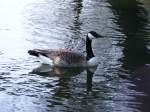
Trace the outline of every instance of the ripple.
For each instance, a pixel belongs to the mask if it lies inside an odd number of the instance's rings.
[[[149,90],[149,77],[148,72],[149,68],[144,66],[145,64],[149,63],[149,56],[148,52],[149,46],[149,9],[147,5],[144,1],[139,0],[127,2],[126,1],[104,0],[95,1],[89,0],[75,0],[71,1],[57,0],[44,0],[40,1],[32,0],[24,0],[20,2],[14,0],[13,2],[7,1],[0,1],[1,6],[3,11],[0,28],[0,36],[3,37],[0,42],[0,101],[0,105],[4,112],[18,111],[21,112],[31,112],[34,110],[40,112],[53,111],[51,112],[60,111],[60,112],[67,111],[81,111],[95,112],[100,111],[104,112],[108,111],[115,112],[125,111],[129,112],[138,111],[144,111],[143,107],[148,110],[148,101],[142,99],[148,99],[150,91]],[[86,55],[85,50],[85,43],[86,33],[91,30],[100,33],[103,37],[96,40],[93,44],[93,48],[95,55],[99,57],[100,63],[95,72],[91,72],[85,69],[68,69],[52,68],[45,72],[47,70],[40,71],[39,62],[34,57],[30,57],[27,53],[28,49],[37,48],[65,48],[80,52]]]

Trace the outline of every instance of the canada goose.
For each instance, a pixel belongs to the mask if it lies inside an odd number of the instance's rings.
[[[94,55],[91,44],[92,43],[92,39],[94,39],[102,36],[99,35],[99,34],[93,31],[91,31],[87,33],[86,40],[86,50],[87,56],[85,57],[84,55],[80,53],[67,50],[63,49],[57,49],[59,50],[51,49],[47,49],[41,50],[43,49],[37,49],[29,50],[28,53],[33,56],[35,56],[39,58],[43,64],[47,64],[55,66],[66,67],[92,67],[98,65],[98,58],[94,56]]]

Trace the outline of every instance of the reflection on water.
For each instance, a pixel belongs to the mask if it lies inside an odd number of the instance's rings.
[[[72,112],[76,111],[83,112],[134,112],[149,112],[149,93],[150,65],[149,50],[150,46],[149,42],[150,32],[150,15],[149,0],[122,0],[118,1],[114,0],[71,0],[67,1],[61,0],[21,0],[23,1],[15,0],[12,1],[8,0],[0,0],[0,34],[1,38],[0,45],[0,107],[3,109],[2,112],[31,112],[34,110],[38,112],[57,112],[65,112],[63,111]],[[38,48],[65,48],[81,52],[85,55],[85,39],[86,33],[91,30],[94,30],[101,34],[104,38],[95,40],[93,43],[93,49],[95,54],[99,57],[100,63],[98,67],[94,69],[76,68],[72,69],[64,68],[51,67],[44,65],[39,66],[35,68],[39,63],[34,57],[30,57],[27,53],[27,49]]]
[[[110,1],[111,7],[112,5],[113,12],[116,16],[116,23],[120,28],[120,33],[121,31],[124,35],[125,33],[125,40],[120,45],[124,47],[123,52],[123,57],[120,59],[123,64],[122,65],[123,68],[132,71],[134,71],[135,72],[128,77],[131,77],[127,80],[133,81],[132,82],[135,86],[131,87],[133,86],[129,87],[129,88],[141,93],[142,94],[136,94],[130,95],[134,97],[135,97],[133,105],[130,107],[136,108],[141,111],[144,112],[149,111],[150,109],[148,106],[149,102],[149,91],[146,90],[149,89],[149,85],[150,81],[146,79],[148,79],[150,78],[149,74],[150,74],[149,70],[149,66],[146,66],[143,64],[150,63],[149,50],[147,47],[148,44],[149,46],[149,27],[147,27],[149,24],[148,12],[144,9],[143,4],[135,0],[132,0],[129,5],[128,2],[130,1],[126,0],[123,0],[117,3],[113,0]]]
[[[53,67],[49,65],[41,64],[43,65],[38,66],[37,68],[33,69],[31,73],[33,73],[34,75],[34,73],[42,75],[53,76],[65,77],[70,76],[68,77],[73,76],[80,74],[85,68],[72,68],[58,67]]]
[[[92,89],[92,79],[93,75],[97,68],[98,67],[88,68],[73,68],[57,67],[53,67],[49,65],[41,64],[41,65],[34,69],[33,69],[31,73],[33,74],[37,74],[43,76],[50,77],[54,77],[58,76],[56,77],[66,78],[73,77],[79,74],[81,74],[81,73],[86,71],[87,72],[87,76],[86,80],[88,81],[86,81],[87,87],[87,91],[91,91]]]
[[[125,39],[124,42],[121,43],[122,46],[124,46],[123,52],[124,56],[122,60],[123,62],[123,66],[129,69],[132,69],[140,65],[142,65],[150,62],[149,52],[147,47],[145,46],[147,45],[149,41],[146,37],[148,37],[148,33],[146,29],[146,28],[148,21],[146,9],[145,11],[143,7],[140,6],[143,5],[135,0],[132,0],[128,6],[128,0],[123,0],[117,3],[117,5],[115,1],[112,0],[110,1],[115,15],[117,16],[116,21],[116,25],[117,23],[120,28],[121,32],[125,35]]]

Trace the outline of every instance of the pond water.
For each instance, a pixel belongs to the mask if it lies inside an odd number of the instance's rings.
[[[150,112],[150,94],[150,57],[149,53],[150,45],[150,0],[69,0],[12,0],[0,0],[0,79],[0,102],[1,112],[72,112]],[[95,31],[102,35],[105,38],[100,38],[93,42],[93,48],[95,55],[99,56],[100,63],[95,70],[75,69],[48,68],[49,72],[44,73],[32,72],[38,69],[48,69],[45,67],[41,66],[37,59],[28,55],[27,50],[35,48],[52,48],[56,49],[61,48],[65,48],[80,52],[85,54],[85,42],[84,40],[87,32],[92,30]]]

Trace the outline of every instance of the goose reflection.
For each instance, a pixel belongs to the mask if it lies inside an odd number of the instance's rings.
[[[30,72],[33,74],[37,74],[41,76],[50,77],[60,77],[60,79],[69,78],[80,74],[84,72],[86,72],[87,76],[86,77],[86,88],[87,92],[92,91],[92,83],[93,75],[97,68],[97,66],[92,68],[80,68],[82,67],[78,68],[80,67],[76,68],[70,68],[60,67],[56,67],[44,64],[41,64],[41,65],[35,68]],[[62,86],[64,86],[63,84]]]
[[[87,80],[86,78],[87,83],[86,81],[87,92],[92,91],[92,84],[93,74],[96,69],[94,71],[92,70],[93,71],[87,70]]]
[[[35,68],[31,71],[31,73],[36,74],[43,76],[50,76],[48,77],[52,76],[51,77],[55,76],[62,77],[68,77],[75,76],[85,71],[86,70],[87,70],[87,74],[93,74],[95,71],[97,67],[88,68],[84,67],[75,67],[71,68],[65,67],[60,67],[52,66],[44,64],[41,64],[41,65]]]
[[[32,73],[44,76],[54,76],[63,77],[70,76],[74,76],[81,73],[82,71],[83,73],[84,68],[73,68],[59,67],[52,66],[44,64],[42,64],[36,68],[33,69],[31,73]]]

